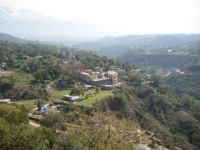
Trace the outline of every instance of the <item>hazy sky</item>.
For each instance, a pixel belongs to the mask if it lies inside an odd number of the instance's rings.
[[[121,34],[140,34],[163,33],[200,33],[200,0],[0,0],[0,6],[9,7],[19,9],[27,9],[35,11],[45,15],[61,18],[65,20],[76,21],[85,21],[87,22],[101,24],[110,26],[114,30],[116,26],[116,33]]]

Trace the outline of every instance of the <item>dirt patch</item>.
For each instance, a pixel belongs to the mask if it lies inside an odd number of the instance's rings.
[[[13,72],[11,71],[5,71],[0,69],[0,76],[7,76],[11,74],[13,74]]]

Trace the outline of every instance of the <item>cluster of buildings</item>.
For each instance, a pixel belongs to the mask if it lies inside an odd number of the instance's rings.
[[[95,71],[89,70],[85,70],[80,73],[80,80],[81,80],[88,84],[95,86],[109,85],[113,85],[117,84],[118,80],[117,81],[118,76],[117,72],[113,71],[111,71],[103,72],[103,69],[99,67],[95,67]]]
[[[85,89],[92,89],[97,86],[101,86],[103,90],[113,90],[115,85],[118,83],[117,76],[118,78],[118,74],[114,71],[110,71],[104,72],[102,68],[98,67],[95,67],[95,71],[89,70],[85,70],[80,73],[79,79],[86,83],[84,86]],[[65,100],[67,100],[71,102],[72,103],[76,103],[82,100],[80,96],[64,95],[63,98]]]

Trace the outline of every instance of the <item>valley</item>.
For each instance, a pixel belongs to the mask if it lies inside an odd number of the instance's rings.
[[[145,49],[131,49],[118,56],[113,59],[106,56],[99,56],[97,51],[82,50],[58,45],[46,44],[42,42],[20,42],[20,39],[5,34],[0,37],[6,37],[6,40],[0,41],[0,59],[1,65],[0,88],[0,95],[3,99],[1,105],[0,113],[7,115],[2,115],[1,119],[2,125],[1,135],[6,134],[13,142],[10,132],[14,127],[17,132],[23,130],[20,136],[24,138],[27,136],[34,139],[35,144],[29,142],[29,139],[17,146],[13,143],[12,145],[7,145],[2,141],[0,144],[7,148],[14,147],[20,148],[25,146],[24,144],[30,143],[29,148],[35,146],[39,148],[44,147],[48,149],[49,146],[53,149],[73,145],[72,148],[76,147],[76,143],[79,143],[79,148],[88,147],[89,149],[98,148],[106,148],[117,149],[117,147],[128,149],[134,148],[159,149],[163,147],[167,149],[172,149],[195,150],[199,149],[200,102],[199,87],[200,75],[200,58],[198,54],[198,47],[184,53],[185,49],[168,51],[164,48],[158,51],[146,52]],[[40,121],[36,125],[33,120],[29,123],[28,115],[33,114],[37,116],[41,116]],[[154,137],[148,137],[147,130],[154,133]],[[11,106],[16,115],[12,116],[13,112],[8,112]],[[66,141],[69,137],[73,137],[74,141]],[[98,125],[109,126],[106,130]],[[51,146],[45,143],[44,141],[52,142]],[[14,103],[4,104],[10,100]],[[112,131],[111,125],[117,130]],[[7,38],[11,38],[10,42],[6,41]],[[14,124],[8,127],[9,122]],[[21,128],[26,125],[26,130]],[[8,128],[8,132],[3,129]],[[121,140],[122,134],[123,132],[124,136]],[[129,130],[131,134],[126,133]],[[80,134],[77,137],[75,133]],[[123,131],[119,130],[123,127]]]
[[[44,0],[40,1],[26,0],[0,0],[0,150],[200,150],[200,18],[200,0],[128,0],[124,1],[88,0]]]

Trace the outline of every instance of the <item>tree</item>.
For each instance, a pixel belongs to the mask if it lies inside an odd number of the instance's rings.
[[[49,66],[47,70],[50,77],[53,79],[59,78],[60,76],[61,71],[60,70],[60,66],[56,65],[58,66],[54,66],[52,65],[50,66]]]
[[[38,71],[33,74],[33,75],[35,78],[36,79],[42,81],[50,79],[50,77],[48,73],[45,69],[39,69]]]
[[[123,91],[119,96],[120,103],[123,107],[127,102],[127,98],[125,94],[124,93]]]
[[[75,55],[76,60],[79,61],[80,60],[80,56],[78,55],[79,54]]]
[[[9,77],[8,75],[8,83],[11,84],[15,84],[15,83],[17,80],[15,76],[14,75],[10,75]]]
[[[84,69],[84,65],[80,62],[79,61],[71,60],[71,61],[61,67],[61,69],[64,75],[68,76],[74,80],[76,84],[78,81],[80,76],[80,72]],[[78,83],[77,85],[79,86]]]
[[[41,109],[44,105],[44,101],[43,103],[44,99],[40,99],[42,100],[38,100],[38,101],[34,103],[38,108],[38,109],[36,110],[41,111]]]
[[[84,95],[84,91],[80,89],[76,88],[73,88],[70,93],[70,95],[82,95],[80,94]]]
[[[161,81],[161,77],[159,75],[155,75],[152,77],[154,82],[152,82],[154,83],[150,85],[158,86],[159,85]]]
[[[100,91],[100,87],[98,87],[95,89],[98,94]]]
[[[49,114],[47,115],[43,118],[40,120],[40,124],[43,126],[50,128],[59,129],[61,129],[62,125],[63,125],[64,119],[62,115],[60,114]]]

